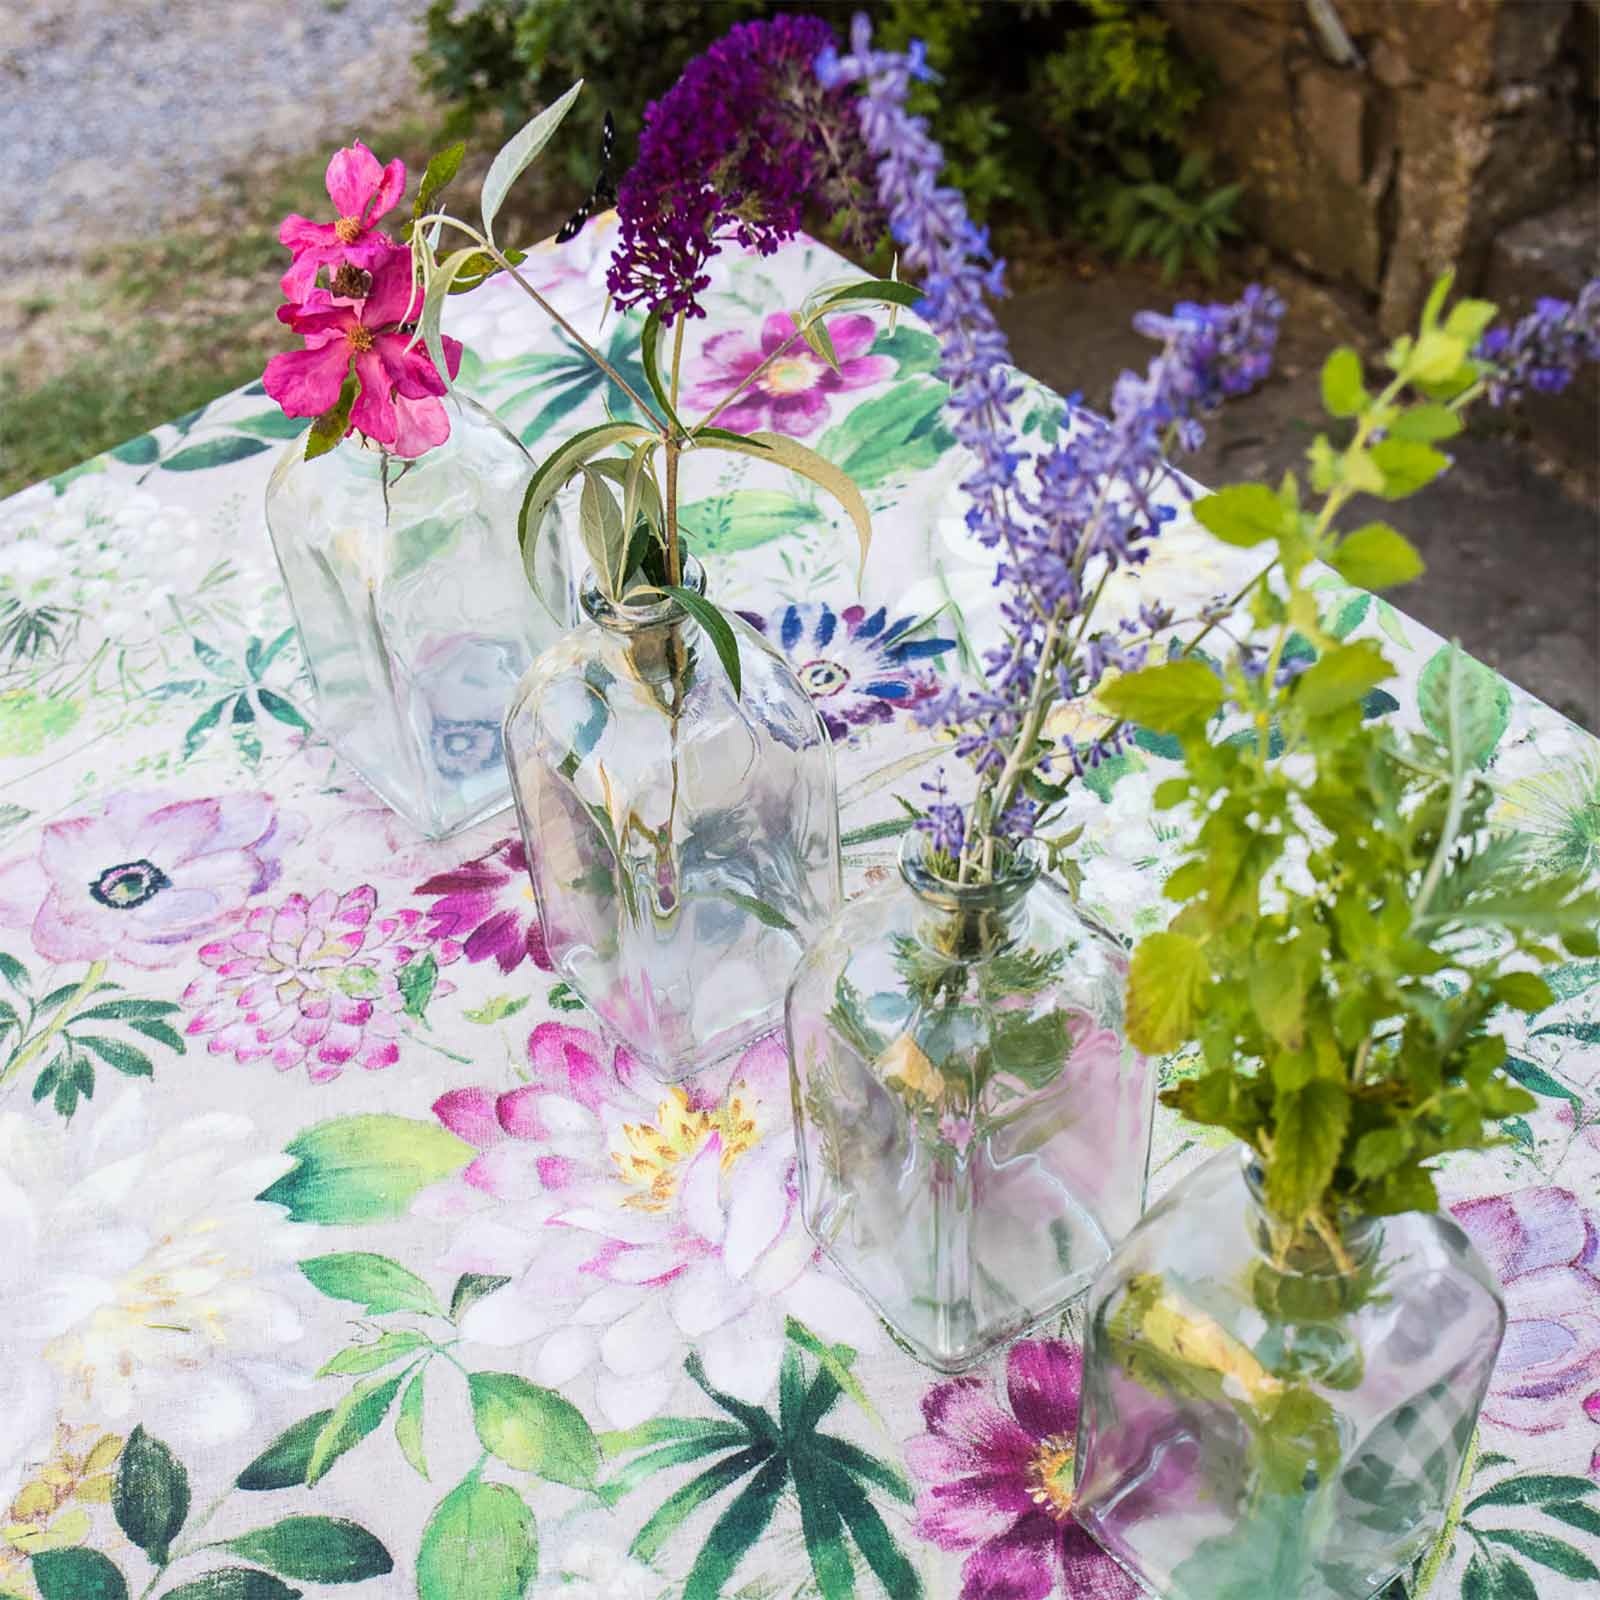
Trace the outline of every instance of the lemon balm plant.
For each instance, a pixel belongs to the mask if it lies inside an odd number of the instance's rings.
[[[1341,532],[1341,515],[1357,497],[1402,498],[1439,476],[1466,405],[1500,381],[1502,340],[1483,338],[1496,308],[1470,299],[1446,311],[1448,279],[1431,296],[1419,332],[1389,349],[1387,380],[1371,389],[1355,351],[1337,350],[1323,369],[1323,399],[1346,436],[1313,441],[1307,480],[1229,488],[1196,503],[1195,516],[1222,541],[1271,553],[1247,603],[1257,638],[1222,661],[1197,650],[1106,684],[1100,696],[1111,712],[1178,739],[1184,770],[1157,788],[1156,806],[1188,815],[1194,842],[1165,889],[1180,910],[1134,952],[1127,989],[1129,1034],[1150,1053],[1193,1047],[1200,1065],[1161,1097],[1188,1119],[1242,1140],[1179,1185],[1117,1249],[1090,1293],[1077,1512],[1109,1550],[1159,1591],[1187,1600],[1257,1592],[1324,1600],[1374,1593],[1419,1553],[1443,1517],[1505,1327],[1500,1291],[1459,1228],[1439,1213],[1432,1161],[1498,1141],[1500,1120],[1534,1104],[1501,1070],[1507,1048],[1493,1021],[1501,1007],[1540,1009],[1553,999],[1537,969],[1568,954],[1595,955],[1600,896],[1579,872],[1542,872],[1517,838],[1490,826],[1491,789],[1478,764],[1492,742],[1481,674],[1456,649],[1422,688],[1429,734],[1406,735],[1364,717],[1363,700],[1395,670],[1376,640],[1340,640],[1319,616],[1312,584],[1322,561],[1365,588],[1385,588],[1421,573],[1414,548],[1381,520]],[[1190,1481],[1180,1507],[1127,1495],[1128,1484],[1157,1457]]]

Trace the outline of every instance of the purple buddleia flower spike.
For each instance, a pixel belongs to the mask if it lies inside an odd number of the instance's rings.
[[[1529,392],[1558,393],[1566,389],[1582,366],[1600,361],[1600,279],[1587,282],[1575,303],[1549,298],[1541,299],[1533,311],[1510,327],[1498,326],[1485,333],[1474,355],[1490,365],[1486,397],[1495,408],[1517,403]]]

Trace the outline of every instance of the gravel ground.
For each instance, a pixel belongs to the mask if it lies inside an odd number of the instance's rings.
[[[421,42],[424,0],[5,0],[0,6],[0,149],[6,152],[6,179],[0,190],[0,270],[72,262],[93,245],[158,233],[219,187],[226,171],[338,143],[372,117],[394,114],[416,90],[411,58]]]

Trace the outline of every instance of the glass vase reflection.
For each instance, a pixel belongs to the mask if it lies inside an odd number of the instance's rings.
[[[447,441],[413,461],[351,440],[309,462],[298,440],[284,452],[269,481],[265,513],[312,685],[316,728],[383,800],[429,837],[444,837],[504,807],[510,799],[502,746],[502,720],[514,688],[534,656],[573,622],[574,598],[561,539],[540,542],[540,598],[531,592],[519,552],[516,520],[534,465],[522,446],[492,415],[461,395],[446,399],[452,427]]]
[[[505,740],[545,945],[554,966],[594,1011],[602,1026],[663,1081],[676,1081],[715,1063],[779,1024],[785,987],[805,946],[840,903],[840,870],[833,751],[813,703],[786,662],[748,625],[730,616],[742,673],[738,693],[708,639],[673,600],[631,606],[606,599],[590,577],[580,596],[586,620],[532,664],[508,713]],[[692,560],[685,565],[684,583],[703,592],[704,574]]]
[[[935,875],[919,832],[906,837],[897,878],[848,904],[807,954],[788,996],[787,1020],[804,1222],[822,1249],[920,1359],[943,1371],[960,1371],[1081,1294],[1143,1208],[1155,1085],[1149,1065],[1124,1039],[1122,1003],[1127,958],[1119,942],[1084,918],[1027,844],[991,886],[955,886]]]
[[[1120,1246],[1090,1291],[1076,1467],[1078,1520],[1128,1571],[1169,1600],[1227,1600],[1258,1594],[1278,1600],[1362,1600],[1381,1591],[1432,1543],[1449,1505],[1500,1345],[1506,1319],[1499,1288],[1459,1226],[1433,1212],[1348,1220],[1327,1239],[1287,1233],[1262,1203],[1259,1170],[1235,1148],[1219,1154],[1175,1187]]]

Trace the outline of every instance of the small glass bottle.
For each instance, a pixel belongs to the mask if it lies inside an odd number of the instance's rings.
[[[962,1371],[1080,1294],[1143,1208],[1155,1085],[1151,1068],[1125,1040],[1121,997],[1128,959],[1120,943],[1080,915],[1064,888],[1044,874],[1034,845],[1023,845],[992,884],[957,886],[933,873],[922,833],[910,833],[902,847],[899,877],[849,903],[808,952],[787,997],[787,1026],[797,1131],[802,1216],[817,1243],[919,1359],[942,1371]]]
[[[1258,1594],[1278,1600],[1364,1600],[1382,1589],[1429,1545],[1445,1515],[1500,1346],[1506,1318],[1499,1287],[1463,1232],[1448,1216],[1432,1213],[1346,1218],[1325,1237],[1287,1230],[1264,1205],[1259,1163],[1237,1147],[1220,1153],[1173,1188],[1118,1248],[1089,1294],[1074,1506],[1079,1521],[1126,1570],[1169,1600],[1232,1600]]]
[[[516,684],[534,656],[572,623],[575,603],[561,539],[541,540],[538,595],[531,591],[519,551],[516,520],[535,465],[522,446],[494,416],[463,395],[445,398],[452,428],[447,441],[412,460],[351,440],[308,462],[300,440],[282,454],[266,489],[267,520],[311,681],[316,729],[383,800],[429,837],[445,837],[506,806],[510,796],[502,749],[502,718]]]
[[[585,621],[536,660],[520,684],[505,724],[506,750],[546,948],[554,966],[593,1010],[604,1028],[662,1081],[676,1081],[712,1065],[780,1024],[784,990],[806,944],[839,905],[841,881],[833,750],[811,699],[786,662],[749,625],[730,615],[743,681],[737,693],[711,642],[674,599],[631,605],[608,600],[590,574],[580,593]],[[684,563],[684,585],[703,593],[704,572],[692,558]]]

